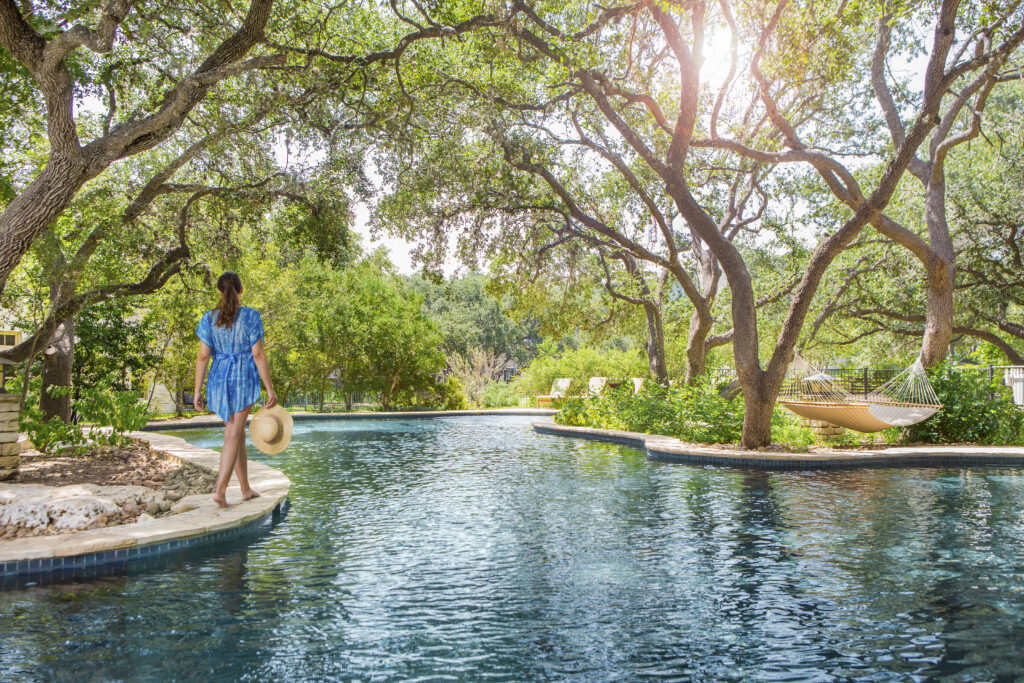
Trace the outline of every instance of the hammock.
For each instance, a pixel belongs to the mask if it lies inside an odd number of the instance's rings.
[[[877,389],[866,393],[865,397],[855,396],[839,386],[837,379],[823,372],[814,372],[802,357],[797,354],[790,369],[790,379],[779,395],[778,402],[794,413],[806,419],[825,421],[860,432],[875,432],[895,427],[909,426],[927,420],[943,407],[929,381],[919,358],[908,368]]]

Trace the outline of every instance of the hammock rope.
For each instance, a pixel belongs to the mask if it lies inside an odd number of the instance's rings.
[[[807,419],[825,421],[860,432],[875,432],[894,427],[908,426],[928,419],[943,407],[929,381],[920,359],[878,388],[871,390],[865,385],[865,396],[855,396],[840,386],[838,379],[822,371],[816,371],[797,353],[789,371],[788,380],[779,395],[778,402],[794,413]]]

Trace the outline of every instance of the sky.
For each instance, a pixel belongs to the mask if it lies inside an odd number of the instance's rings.
[[[403,239],[380,234],[379,239],[372,239],[368,222],[370,209],[365,203],[359,202],[355,204],[355,219],[353,231],[360,236],[363,245],[368,252],[382,245],[388,250],[392,262],[400,273],[410,275],[417,270],[412,264],[412,258],[411,253],[416,244],[407,242]],[[446,275],[450,275],[455,269],[455,264],[446,263],[444,270]]]

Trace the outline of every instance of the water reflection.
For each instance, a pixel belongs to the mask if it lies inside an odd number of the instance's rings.
[[[1024,636],[1024,479],[1018,471],[993,468],[772,473],[650,463],[634,449],[535,435],[524,418],[489,418],[297,424],[294,449],[263,460],[286,471],[293,481],[291,511],[282,523],[257,540],[201,549],[127,577],[0,594],[0,680],[205,678],[215,680],[386,679],[428,678],[513,680],[659,678],[728,680],[916,676],[1012,677],[1024,667],[1018,644]],[[194,443],[214,445],[214,433],[185,434]]]

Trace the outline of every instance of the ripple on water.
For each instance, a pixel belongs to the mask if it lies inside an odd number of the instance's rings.
[[[650,463],[635,449],[534,434],[526,417],[490,417],[297,423],[292,448],[279,456],[252,456],[285,471],[292,480],[292,505],[285,521],[257,539],[199,551],[128,577],[0,594],[0,678],[6,680],[207,678],[225,680],[371,679],[448,680],[658,679],[781,680],[1016,677],[1024,668],[1024,525],[1024,478],[1018,470],[991,468],[776,473]],[[175,432],[202,446],[219,446],[217,432]]]

